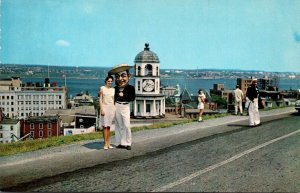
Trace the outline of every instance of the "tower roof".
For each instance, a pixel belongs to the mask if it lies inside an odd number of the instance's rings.
[[[145,43],[145,46],[144,51],[142,51],[136,55],[134,62],[135,63],[159,63],[159,59],[155,52],[150,51],[149,44],[147,43]]]

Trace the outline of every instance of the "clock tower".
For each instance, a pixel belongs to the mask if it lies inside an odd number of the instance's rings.
[[[148,43],[146,43],[144,50],[137,54],[134,61],[135,65],[135,86],[136,98],[134,102],[134,117],[139,118],[157,118],[165,116],[165,96],[160,93],[160,82],[159,63],[160,63],[159,59],[155,53],[151,51]]]

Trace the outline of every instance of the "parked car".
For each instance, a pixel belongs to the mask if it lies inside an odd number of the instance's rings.
[[[300,100],[297,100],[295,104],[295,109],[299,111],[297,112],[300,113]]]

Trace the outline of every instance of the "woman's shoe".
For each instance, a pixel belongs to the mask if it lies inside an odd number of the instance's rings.
[[[109,149],[113,149],[114,147],[110,145],[108,147]]]
[[[105,145],[103,149],[105,150],[108,150],[108,147],[106,146]]]

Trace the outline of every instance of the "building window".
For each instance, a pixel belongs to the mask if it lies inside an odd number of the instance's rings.
[[[145,70],[145,75],[152,76],[152,65],[151,64],[147,64]]]
[[[30,131],[30,134],[33,139],[34,137],[34,131]]]
[[[141,76],[141,67],[139,65],[138,70],[138,71],[137,75],[140,76]]]
[[[140,104],[138,104],[137,107],[137,111],[139,114],[140,110]]]
[[[3,133],[0,133],[0,138],[3,138]]]
[[[34,124],[32,122],[30,125],[30,129],[34,129]]]
[[[52,127],[52,123],[48,123],[48,129],[51,129]]]
[[[0,130],[4,129],[3,128],[2,124],[1,126],[0,124]]]
[[[138,81],[138,91],[140,91],[140,81]]]
[[[48,137],[51,137],[52,135],[52,131],[50,129],[48,132]]]
[[[39,137],[43,137],[43,131],[41,131],[43,130],[39,131]]]
[[[149,113],[151,108],[150,109],[151,105],[150,104],[146,104],[146,112]]]
[[[43,124],[40,123],[39,125],[39,129],[43,129]]]
[[[15,130],[14,129],[13,126],[10,127],[11,131]]]

